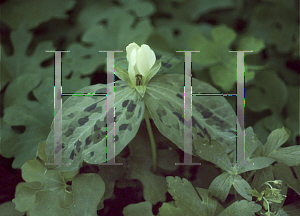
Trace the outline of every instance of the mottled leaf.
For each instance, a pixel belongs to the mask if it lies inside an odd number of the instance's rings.
[[[84,161],[91,164],[98,164],[106,161],[106,102],[106,97],[102,96],[72,96],[63,104],[62,127],[63,163],[71,163],[70,166],[64,165],[58,165],[57,169],[61,171],[70,171],[79,169],[81,163]],[[115,84],[115,100],[114,102],[115,108],[115,156],[135,137],[144,113],[144,103],[141,99],[137,91],[131,88],[123,81],[117,81]],[[48,137],[46,151],[49,161],[54,162],[54,132],[53,127]],[[102,84],[85,87],[76,93],[106,93],[106,85]],[[114,115],[114,108],[107,112]],[[60,149],[55,150],[57,153]],[[109,135],[114,132],[112,130]]]
[[[183,150],[184,148],[184,101],[184,76],[175,74],[167,74],[165,75],[156,75],[148,84],[144,99],[152,119],[161,133]],[[225,149],[227,153],[231,151],[235,148],[236,140],[236,115],[232,108],[223,96],[193,96],[192,103],[193,106],[192,111],[193,115],[192,122],[192,126],[193,140],[197,140],[197,144],[208,143],[214,139],[220,142]],[[193,93],[219,93],[216,89],[207,84],[192,78]]]

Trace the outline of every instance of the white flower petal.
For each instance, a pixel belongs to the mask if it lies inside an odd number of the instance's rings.
[[[137,62],[136,62],[139,73],[144,76],[146,75],[154,64],[156,60],[156,57],[153,50],[151,50],[149,46],[144,44],[137,50]]]
[[[132,49],[131,54],[130,52],[130,56],[128,56],[128,63],[129,61],[128,71],[130,79],[134,82],[133,83],[135,82],[135,78],[136,72],[135,73],[136,60],[136,56],[137,54],[136,49]]]
[[[133,42],[134,43],[130,43],[126,48],[127,56],[127,60],[129,63],[130,59],[131,58],[129,58],[133,50],[138,50],[136,49],[140,48],[137,44]]]

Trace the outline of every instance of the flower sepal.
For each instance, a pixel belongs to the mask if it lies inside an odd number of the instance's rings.
[[[159,61],[156,61],[154,65],[152,67],[149,72],[145,77],[145,83],[143,84],[147,85],[150,80],[151,80],[154,75],[156,75],[159,70],[161,66],[161,60],[157,60]]]
[[[115,73],[117,76],[118,77],[122,80],[126,82],[131,88],[134,88],[135,85],[132,82],[129,76],[129,75],[128,71],[116,65],[115,66]]]

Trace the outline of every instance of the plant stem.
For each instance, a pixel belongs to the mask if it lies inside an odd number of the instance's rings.
[[[147,129],[149,136],[151,144],[152,153],[153,163],[153,171],[156,172],[157,166],[157,149],[153,134],[153,133],[150,122],[149,117],[149,112],[147,108],[148,107],[145,107],[145,111],[144,116],[146,122],[147,128]]]

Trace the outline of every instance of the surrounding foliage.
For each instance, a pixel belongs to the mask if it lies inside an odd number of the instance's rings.
[[[299,2],[295,0],[184,0],[63,0],[40,0],[12,1],[5,0],[1,3],[1,85],[0,202],[0,216],[78,215],[173,216],[277,215],[300,215],[300,154],[299,109]],[[104,96],[79,97],[63,96],[63,162],[71,163],[71,166],[53,166],[44,164],[53,160],[53,112],[54,54],[45,50],[71,50],[62,55],[62,92],[67,93],[83,92],[106,93],[106,55],[98,51],[124,50],[115,54],[115,161],[124,165],[109,166],[97,165],[106,161],[106,101]],[[201,50],[192,54],[192,75],[193,93],[236,93],[236,55],[228,50],[253,50],[245,55],[245,164],[235,164],[236,108],[236,98],[219,96],[193,96],[192,150],[193,162],[201,165],[174,165],[184,160],[184,75],[184,54],[179,50]],[[149,80],[129,84],[128,67],[126,47],[133,42],[139,45],[146,44],[154,51],[156,62],[149,72]],[[153,154],[152,128],[157,154]]]

